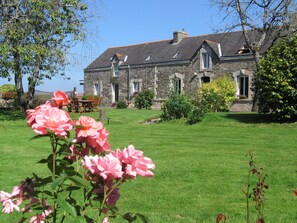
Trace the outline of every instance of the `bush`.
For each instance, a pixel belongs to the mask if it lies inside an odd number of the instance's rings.
[[[278,42],[271,48],[267,52],[265,56],[261,61],[259,65],[259,69],[255,81],[255,85],[258,107],[259,105],[259,112],[272,115],[279,120],[283,120],[284,121],[292,119],[296,119],[297,113],[297,68],[296,64],[297,58],[297,37],[295,36]]]
[[[187,119],[187,123],[191,125],[194,124],[198,123],[198,122],[202,121],[202,120],[207,112],[207,110],[205,106],[197,105],[198,106],[193,106],[192,110],[189,113]]]
[[[135,107],[139,109],[145,108],[146,109],[151,109],[152,103],[153,105],[154,92],[150,90],[146,89],[145,89],[138,94],[135,99]]]
[[[124,101],[121,101],[117,102],[116,108],[119,109],[126,109],[128,106],[126,102]]]
[[[14,85],[12,84],[5,84],[0,87],[0,92],[16,92],[16,89]]]
[[[16,99],[17,97],[17,96],[16,92],[3,92],[2,95],[2,99],[8,100],[12,99]]]
[[[163,104],[161,110],[162,108],[162,110],[161,118],[164,120],[179,119],[185,117],[185,118],[188,117],[189,112],[192,110],[193,106],[191,102],[188,98],[187,96],[178,94],[176,93],[172,93],[169,97]]]
[[[216,79],[211,82],[203,84],[201,88],[198,89],[196,103],[206,107],[202,110],[207,110],[211,112],[226,111],[228,111],[229,104],[235,100],[236,100],[236,85],[234,81],[230,79],[227,75],[226,75]]]

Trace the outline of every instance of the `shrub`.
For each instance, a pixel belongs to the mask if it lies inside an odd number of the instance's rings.
[[[189,112],[192,110],[193,106],[191,102],[188,98],[187,96],[178,94],[176,93],[172,93],[169,97],[163,104],[161,110],[162,108],[162,110],[161,118],[164,120],[179,119],[185,117],[185,118],[188,117]]]
[[[119,109],[126,109],[128,106],[126,102],[124,101],[121,101],[117,102],[116,108]]]
[[[139,109],[145,108],[146,109],[151,109],[152,103],[153,105],[154,92],[150,90],[146,89],[145,89],[138,94],[135,99],[135,107]]]
[[[231,102],[235,100],[236,100],[236,85],[234,81],[230,79],[227,75],[226,75],[216,79],[211,82],[203,84],[201,88],[198,89],[197,96],[197,103],[203,104],[201,105],[206,107],[204,109],[212,112],[225,111],[229,111],[228,107]]]
[[[259,70],[256,77],[255,82],[256,95],[260,113],[269,114],[280,120],[288,120],[296,118],[297,114],[297,69],[296,65],[297,57],[297,37],[295,36],[278,42],[269,50],[267,52],[265,56],[261,61],[259,66]]]
[[[16,89],[14,85],[12,84],[5,84],[0,87],[0,92],[16,92]]]
[[[8,100],[11,99],[16,99],[17,97],[17,96],[16,92],[3,92],[2,95],[2,99]]]
[[[207,112],[207,110],[205,106],[204,106],[196,105],[198,106],[193,106],[192,110],[189,113],[187,119],[187,123],[191,125],[194,124],[198,123],[198,122],[202,121],[202,120]]]

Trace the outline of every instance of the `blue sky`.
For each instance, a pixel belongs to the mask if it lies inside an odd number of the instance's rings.
[[[65,69],[66,76],[70,77],[70,80],[66,80],[60,77],[56,77],[51,80],[45,80],[43,84],[35,89],[46,91],[52,91],[61,90],[68,91],[73,89],[73,87],[77,87],[79,93],[83,93],[83,87],[79,85],[79,80],[83,80],[83,69],[108,48],[116,46],[121,46],[163,40],[171,39],[174,31],[184,29],[190,36],[194,36],[211,33],[218,28],[222,28],[222,16],[217,8],[211,6],[209,0],[86,0],[90,5],[90,9],[95,16],[86,27],[86,32],[88,36],[84,43],[80,43],[71,49],[68,58],[70,65]],[[9,83],[6,79],[0,78],[0,86],[5,83]],[[25,90],[28,89],[25,82]]]

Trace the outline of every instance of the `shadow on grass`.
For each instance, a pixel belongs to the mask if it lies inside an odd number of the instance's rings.
[[[279,123],[281,122],[277,121],[271,117],[272,116],[262,114],[254,113],[228,113],[226,116],[226,118],[232,119],[237,121],[239,122],[251,124],[256,124],[265,123],[269,124],[270,123]]]
[[[8,110],[0,109],[0,121],[12,121],[23,120],[26,118],[23,115],[21,110]]]

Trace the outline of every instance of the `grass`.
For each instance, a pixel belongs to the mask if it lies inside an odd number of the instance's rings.
[[[214,222],[218,213],[224,213],[227,217],[229,222],[245,222],[245,197],[241,190],[246,187],[248,164],[248,152],[253,151],[256,157],[256,163],[264,168],[268,176],[266,183],[270,186],[265,195],[266,199],[265,210],[266,222],[297,222],[297,199],[294,195],[294,191],[297,187],[296,176],[297,144],[296,129],[297,123],[283,124],[269,122],[264,116],[250,113],[228,113],[208,114],[201,123],[191,126],[185,125],[183,120],[166,122],[155,124],[139,124],[144,120],[160,115],[160,111],[107,109],[104,115],[110,119],[109,125],[105,121],[105,126],[110,132],[109,140],[113,149],[118,147],[122,148],[130,144],[144,151],[145,156],[152,158],[156,166],[154,179],[139,178],[135,181],[129,182],[121,188],[121,198],[118,202],[118,207],[123,214],[128,211],[143,213],[154,223],[165,223]],[[34,172],[45,175],[46,169],[35,163],[48,154],[49,146],[45,139],[28,141],[34,134],[21,117],[16,114],[0,113],[0,138],[2,155],[0,161],[0,190],[10,191],[13,186],[19,184],[20,180]],[[1,222],[15,222],[14,218],[0,213]],[[98,119],[98,113],[91,113],[87,114]],[[72,119],[77,119],[80,115],[74,114]]]

